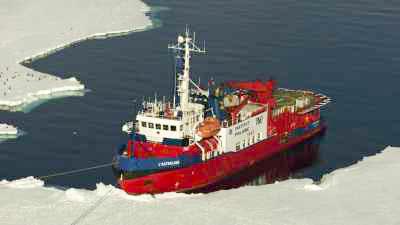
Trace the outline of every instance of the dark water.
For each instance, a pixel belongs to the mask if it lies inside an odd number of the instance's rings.
[[[398,99],[400,95],[400,28],[400,1],[342,0],[330,1],[324,0],[296,1],[292,0],[214,1],[173,1],[145,0],[150,6],[165,6],[169,8],[158,15],[163,24],[160,28],[111,39],[87,41],[35,62],[29,66],[37,70],[61,76],[75,75],[92,90],[83,97],[74,97],[54,100],[40,106],[28,114],[0,112],[3,121],[12,123],[24,129],[28,134],[16,140],[0,144],[0,179],[13,179],[32,175],[36,176],[109,162],[116,147],[126,139],[120,130],[123,121],[132,119],[136,103],[144,96],[153,96],[154,92],[169,96],[172,88],[172,58],[166,47],[168,43],[174,42],[177,33],[183,31],[187,23],[195,31],[198,40],[206,39],[207,55],[194,57],[192,69],[195,77],[201,76],[203,81],[213,76],[218,81],[275,77],[281,87],[320,91],[334,100],[323,113],[328,122],[328,131],[320,147],[319,160],[312,166],[302,171],[302,175],[317,179],[323,174],[356,162],[366,156],[374,154],[388,145],[400,146],[400,108]],[[93,188],[96,182],[115,183],[110,169],[106,168],[90,172],[48,180],[50,184]]]

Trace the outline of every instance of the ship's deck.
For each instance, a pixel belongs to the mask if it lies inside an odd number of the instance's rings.
[[[278,89],[274,90],[272,94],[275,99],[276,99],[278,109],[280,107],[295,105],[296,103],[296,99],[299,99],[307,97],[311,100],[310,101],[311,105],[313,105],[315,101],[313,93],[311,92],[299,90]]]

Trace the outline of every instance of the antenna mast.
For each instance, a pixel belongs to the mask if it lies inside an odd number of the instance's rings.
[[[197,47],[195,43],[195,39],[191,37],[187,27],[184,36],[179,35],[177,40],[177,44],[168,45],[168,48],[176,50],[177,54],[176,58],[177,62],[176,79],[177,80],[176,85],[176,90],[175,97],[179,104],[180,110],[184,112],[189,110],[189,95],[190,90],[189,86],[190,82],[190,66],[191,52],[202,53],[206,52],[205,48],[201,48]]]

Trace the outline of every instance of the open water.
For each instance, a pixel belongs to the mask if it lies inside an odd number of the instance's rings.
[[[0,179],[14,179],[33,175],[37,176],[110,162],[113,153],[117,146],[126,141],[121,129],[122,122],[133,118],[136,106],[144,96],[170,95],[173,83],[171,54],[166,44],[174,42],[178,32],[183,32],[187,23],[195,33],[198,40],[206,40],[207,55],[194,56],[192,68],[195,81],[199,76],[204,83],[211,77],[218,81],[276,77],[281,87],[319,91],[331,97],[334,101],[322,112],[330,127],[320,146],[319,159],[310,167],[301,171],[302,176],[318,179],[322,175],[335,169],[352,164],[366,156],[375,154],[388,145],[400,146],[400,108],[399,104],[400,90],[400,1],[346,0],[312,0],[306,1],[284,0],[228,0],[177,1],[145,0],[149,5],[169,8],[154,15],[163,22],[161,27],[147,31],[110,39],[86,41],[30,64],[33,69],[65,77],[75,75],[91,90],[83,97],[73,97],[53,100],[41,105],[29,113],[18,113],[0,112],[2,121],[13,123],[27,132],[25,136],[0,144]],[[47,182],[52,185],[93,188],[96,182],[115,183],[113,176],[109,167],[91,172],[51,179]]]

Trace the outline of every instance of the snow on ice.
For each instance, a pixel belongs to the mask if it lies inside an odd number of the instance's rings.
[[[1,124],[0,122],[0,143],[7,140],[11,139],[15,139],[24,134],[24,132],[16,127],[5,123]]]
[[[0,34],[0,109],[13,111],[22,110],[28,104],[53,95],[60,96],[60,92],[69,95],[75,95],[71,92],[82,91],[85,86],[74,77],[64,79],[30,69],[22,65],[23,62],[28,62],[47,55],[81,41],[92,38],[106,37],[110,35],[124,34],[134,31],[141,30],[151,27],[152,23],[146,12],[151,9],[140,0],[84,0],[71,0],[67,1],[57,0],[38,0],[34,1],[22,0],[0,1]]]
[[[248,186],[236,189],[206,194],[198,194],[192,195],[173,193],[168,193],[154,196],[147,195],[131,196],[110,185],[98,184],[97,189],[92,191],[72,188],[64,190],[44,186],[43,182],[31,177],[13,181],[0,181],[0,223],[12,225],[17,224],[52,224],[175,224],[194,224],[203,225],[207,224],[278,225],[282,224],[289,225],[319,224],[334,225],[352,224],[353,225],[400,224],[400,192],[398,191],[400,184],[399,174],[400,168],[400,148],[388,147],[382,153],[365,158],[360,162],[347,168],[339,169],[323,177],[321,181],[316,183],[309,179],[293,179],[273,184],[261,186]]]
[[[0,124],[0,136],[5,135],[17,135],[18,131],[19,130],[15,127],[11,125],[5,124]]]

